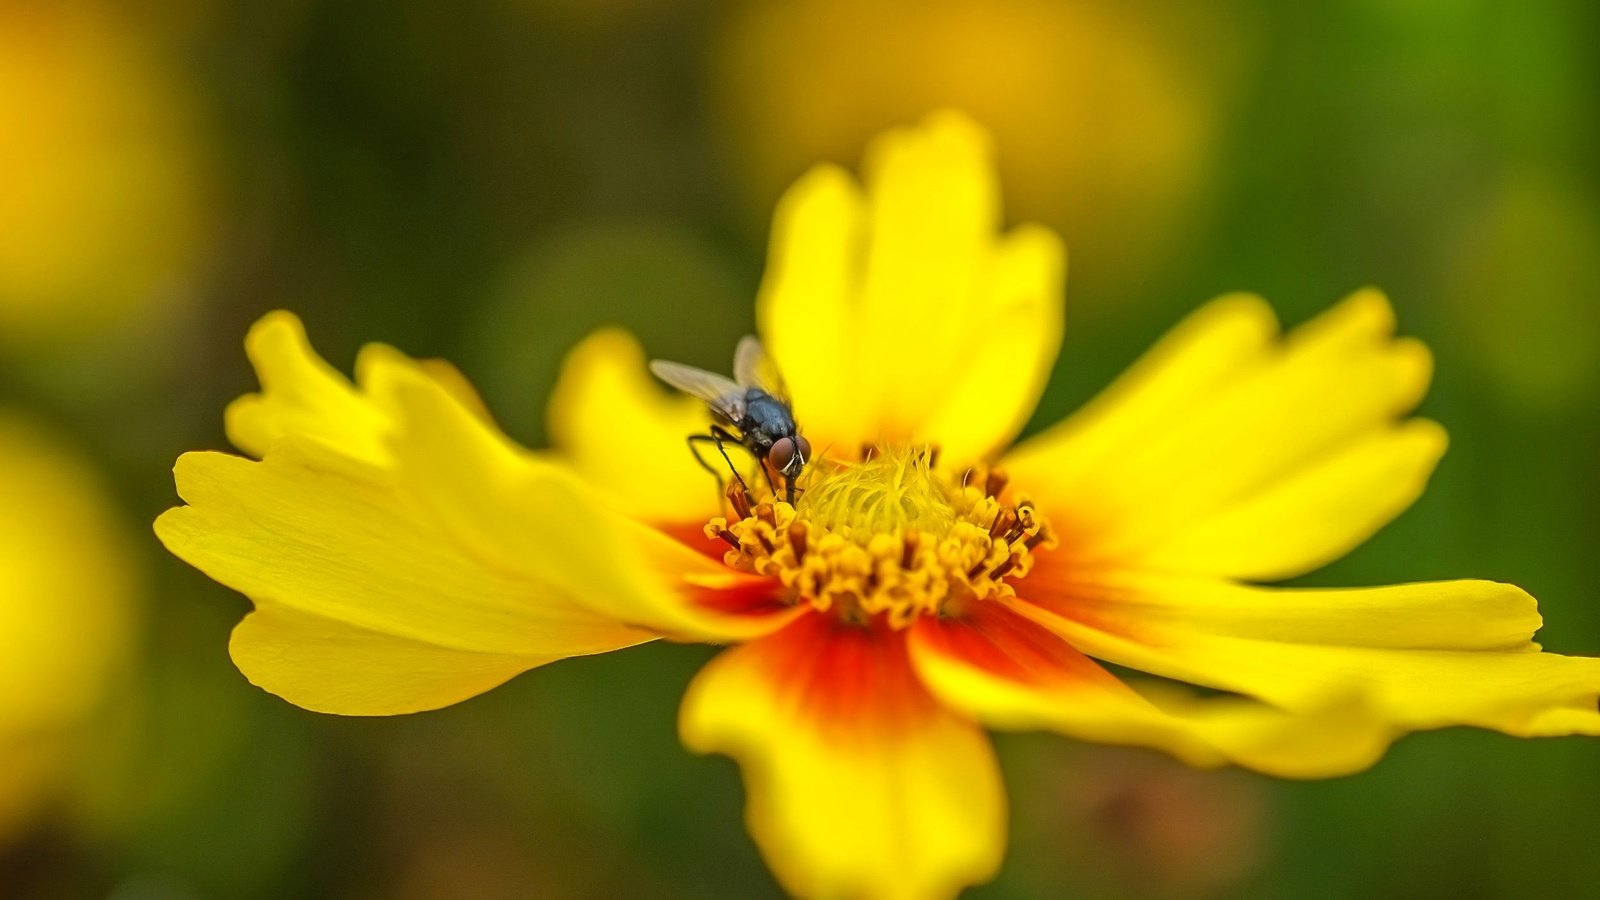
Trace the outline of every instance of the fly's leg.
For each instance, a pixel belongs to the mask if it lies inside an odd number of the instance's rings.
[[[775,499],[778,495],[778,490],[770,467],[763,459],[752,452],[751,456],[755,459],[760,470],[767,480],[771,494]],[[726,431],[717,426],[712,426],[711,432],[723,440],[736,442],[743,448],[745,446]]]
[[[688,436],[687,442],[697,462],[716,478],[720,493],[724,481],[716,467],[704,459],[699,450],[698,445],[709,442],[715,446],[727,465],[729,471],[740,486],[746,496],[750,495],[748,486],[729,457],[724,446],[724,442],[731,442],[738,446],[742,446],[721,428],[713,426],[711,434],[695,434]],[[722,500],[719,495],[719,505]]]
[[[749,450],[741,440],[720,426],[713,424],[710,428],[710,435],[719,441],[718,446],[721,451],[723,442],[733,443],[750,454],[767,480],[773,497],[777,497],[777,488],[769,468],[764,460]],[[741,477],[739,481],[747,496],[749,496],[749,489]],[[723,456],[726,460],[726,452]]]

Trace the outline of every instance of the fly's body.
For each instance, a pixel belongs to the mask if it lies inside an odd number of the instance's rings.
[[[698,462],[714,474],[718,472],[699,455],[698,445],[709,442],[717,447],[735,478],[748,494],[748,486],[727,455],[725,443],[741,446],[757,459],[775,495],[778,491],[772,476],[774,472],[784,479],[786,500],[793,504],[796,479],[811,455],[810,443],[800,433],[781,380],[756,337],[748,336],[739,342],[734,361],[734,380],[683,364],[657,360],[650,363],[651,372],[667,383],[706,402],[714,423],[706,434],[688,435],[688,443]]]

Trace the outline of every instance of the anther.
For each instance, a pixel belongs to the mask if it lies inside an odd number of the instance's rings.
[[[1037,527],[1037,523],[1032,506],[1027,504],[1022,504],[1017,507],[1017,514],[1022,526],[1025,531],[1032,531]]]
[[[918,533],[914,530],[907,530],[902,539],[901,567],[908,570],[912,568],[920,540]]]
[[[1041,527],[1039,530],[1023,541],[1024,545],[1027,549],[1031,550],[1035,548],[1040,544],[1052,538],[1049,527]]]
[[[737,482],[731,482],[725,491],[725,496],[741,521],[751,516],[750,496]]]
[[[801,521],[796,521],[791,523],[787,532],[788,539],[797,563],[803,562],[807,547],[807,525]]]
[[[991,470],[987,476],[985,484],[985,491],[987,496],[992,497],[997,497],[1005,487],[1008,481],[1008,476],[1000,470]]]
[[[1009,539],[1010,533],[1017,524],[1017,518],[1015,514],[1010,508],[1002,507],[996,514],[994,519],[990,524],[987,530],[993,536],[1003,539]]]
[[[771,526],[776,527],[776,519],[775,510],[772,504],[767,501],[763,501],[755,507],[754,513],[755,517]]]
[[[926,457],[927,463],[930,469],[936,468],[940,454],[941,449],[939,445],[933,444],[926,447]]]
[[[776,550],[775,546],[762,530],[757,529],[753,529],[753,533],[768,555],[774,554]]]
[[[725,528],[719,528],[715,535],[736,550],[742,549],[739,539],[732,532]]]
[[[987,562],[986,560],[981,560],[966,571],[966,576],[968,580],[977,578],[985,569]]]
[[[866,462],[870,461],[878,455],[879,449],[877,444],[870,442],[864,442],[861,446],[861,461]]]

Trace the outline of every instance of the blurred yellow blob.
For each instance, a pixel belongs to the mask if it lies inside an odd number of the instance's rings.
[[[1083,275],[1127,276],[1172,247],[1207,180],[1235,43],[1224,15],[1181,24],[1126,4],[1037,0],[804,0],[794,3],[748,3],[723,32],[715,61],[714,88],[734,146],[764,204],[817,159],[854,162],[869,137],[888,126],[919,119],[933,108],[954,107],[970,113],[996,136],[1005,207],[1021,220],[1037,220],[1063,231]]]
[[[33,423],[0,410],[0,620],[0,841],[16,834],[47,799],[69,768],[76,733],[94,711],[125,664],[132,638],[135,585],[131,548],[93,471],[67,447]]]
[[[162,68],[157,48],[106,7],[69,0],[65,2],[0,4],[0,262],[0,344],[49,343],[96,334],[139,317],[159,315],[185,294],[185,282],[197,265],[204,207],[202,166],[195,138],[192,106],[173,75]]]

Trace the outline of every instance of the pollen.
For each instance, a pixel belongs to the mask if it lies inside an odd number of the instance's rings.
[[[867,449],[855,463],[820,459],[809,468],[794,506],[770,496],[756,500],[735,489],[728,493],[734,516],[712,518],[704,530],[707,536],[728,543],[724,561],[737,569],[778,578],[798,601],[862,624],[880,617],[896,628],[905,628],[919,615],[941,615],[961,604],[1014,595],[1010,581],[1027,576],[1037,549],[1055,545],[1047,522],[1027,498],[1007,492],[1004,474],[980,467],[948,472],[935,467],[936,453],[924,448]]]

